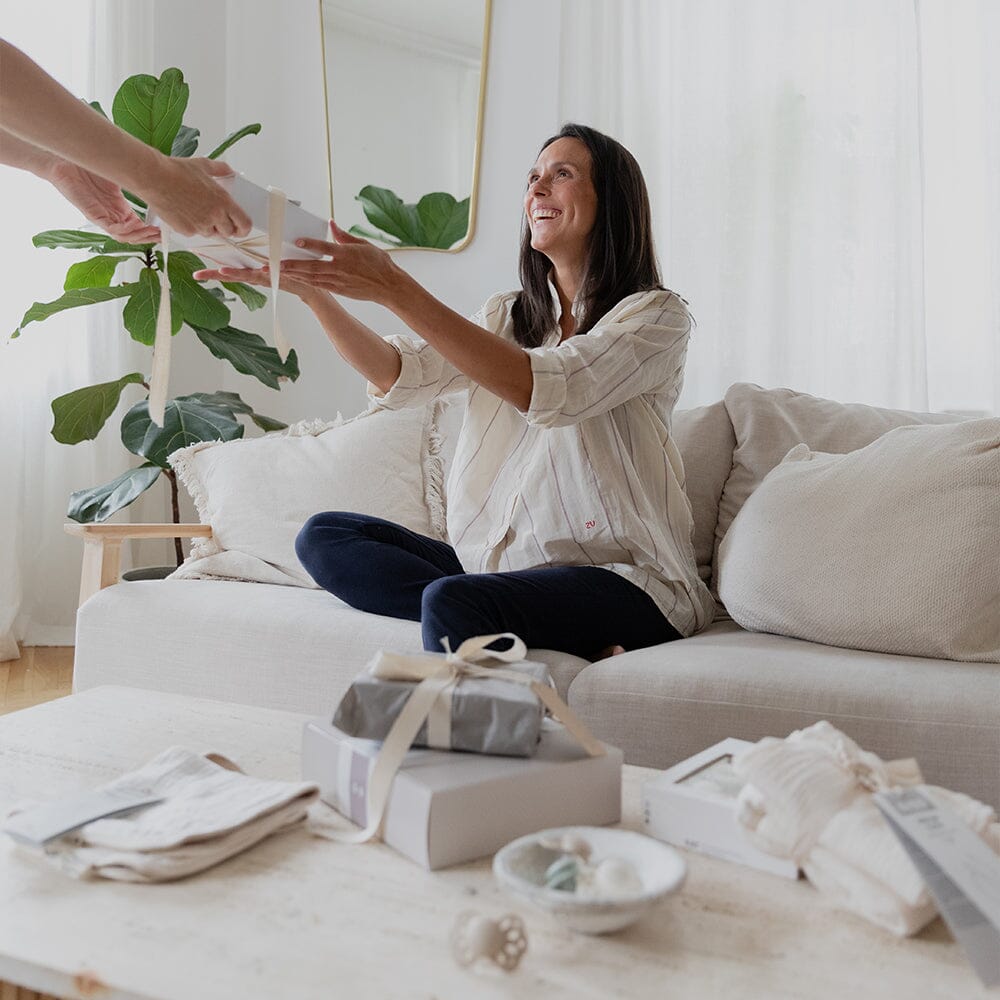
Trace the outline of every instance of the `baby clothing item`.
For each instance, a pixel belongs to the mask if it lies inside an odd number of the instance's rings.
[[[765,738],[739,755],[732,763],[737,774],[746,782],[737,800],[737,820],[753,844],[765,852],[795,860],[812,883],[841,906],[902,937],[918,932],[938,912],[922,878],[873,800],[871,792],[920,784],[925,794],[960,817],[995,853],[1000,854],[1000,824],[994,809],[966,795],[924,784],[917,762],[911,759],[887,762],[860,747],[825,720],[783,739]]]
[[[317,784],[268,780],[247,776],[231,761],[219,754],[199,754],[181,747],[170,747],[137,771],[129,772],[101,789],[121,795],[163,799],[159,803],[121,817],[98,819],[46,845],[45,856],[67,873],[79,878],[98,877],[134,882],[160,882],[181,878],[208,868],[239,853],[273,833],[291,828],[305,820],[307,807],[319,797]]]

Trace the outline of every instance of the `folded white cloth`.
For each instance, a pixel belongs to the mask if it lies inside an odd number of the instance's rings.
[[[872,791],[923,784],[919,768],[913,759],[885,762],[824,721],[792,734],[784,740],[766,738],[744,751],[732,764],[745,783],[737,802],[737,820],[753,844],[768,853],[795,860],[813,884],[838,904],[901,936],[914,934],[938,913],[924,881],[871,797]],[[996,852],[1000,855],[1000,823],[992,808],[965,795],[934,786],[922,786],[928,795],[954,812]]]
[[[307,807],[318,798],[318,786],[312,783],[272,781],[248,776],[221,754],[201,754],[179,747],[171,747],[138,770],[126,774],[103,787],[108,790],[160,798],[164,801],[126,816],[96,820],[67,835],[47,848],[46,856],[66,872],[77,877],[98,877],[135,882],[159,882],[181,878],[212,866],[248,848],[273,833],[289,828],[305,820]]]

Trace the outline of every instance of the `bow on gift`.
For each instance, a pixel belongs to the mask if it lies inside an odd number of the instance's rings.
[[[280,264],[283,241],[285,212],[287,197],[280,189],[268,187],[268,235],[235,239],[225,239],[217,243],[206,243],[195,248],[209,250],[215,247],[235,248],[269,265],[270,269],[273,327],[275,347],[282,362],[286,361],[291,347],[278,321],[278,295],[280,276]],[[171,325],[170,286],[167,263],[169,255],[170,230],[163,220],[159,219],[163,260],[160,276],[161,289],[154,342],[148,406],[151,420],[158,426],[163,427],[168,387],[172,340]],[[267,257],[258,250],[267,248]]]
[[[527,652],[524,642],[511,632],[468,638],[453,653],[446,637],[442,641],[447,655],[408,655],[379,652],[367,668],[372,675],[384,680],[417,681],[417,685],[387,735],[373,767],[368,784],[367,825],[360,831],[337,831],[334,839],[355,843],[367,841],[376,834],[381,824],[395,775],[424,722],[428,725],[428,746],[450,747],[451,691],[464,676],[502,679],[529,686],[553,716],[561,722],[591,756],[601,756],[606,752],[604,746],[592,736],[583,723],[551,687],[527,675],[481,662],[490,659],[508,663],[522,660]],[[512,644],[507,650],[499,651],[485,648],[500,638],[511,638]]]

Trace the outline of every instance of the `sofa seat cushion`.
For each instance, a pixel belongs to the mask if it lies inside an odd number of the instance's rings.
[[[856,651],[767,634],[747,633],[731,622],[717,623],[696,636],[599,661],[582,670],[571,685],[569,703],[600,738],[623,748],[628,763],[665,768],[729,736],[757,740],[765,736],[781,737],[824,718],[883,759],[915,756],[929,782],[964,792],[1000,807],[1000,666]]]
[[[266,584],[169,580],[121,583],[98,592],[78,612],[74,690],[106,684],[125,685],[317,715],[331,714],[352,680],[380,648],[402,652],[420,652],[422,647],[419,623],[374,615],[354,610],[325,591]],[[563,697],[572,679],[588,661],[554,651],[532,650],[529,658],[546,663]]]

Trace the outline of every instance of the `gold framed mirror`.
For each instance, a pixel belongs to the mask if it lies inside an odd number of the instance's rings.
[[[456,253],[468,245],[475,233],[492,0],[319,0],[323,58],[331,216],[341,227],[391,250],[417,248]]]

